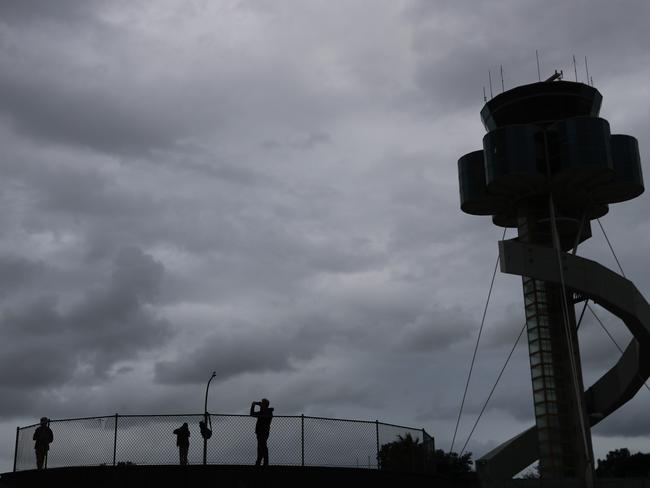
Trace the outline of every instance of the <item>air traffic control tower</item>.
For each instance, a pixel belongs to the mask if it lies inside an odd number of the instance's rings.
[[[458,162],[461,209],[467,214],[491,216],[494,225],[517,229],[517,238],[499,242],[501,272],[522,275],[524,301],[536,424],[477,460],[477,471],[485,482],[510,478],[539,458],[541,478],[572,480],[579,486],[592,486],[594,465],[590,428],[634,396],[650,373],[650,307],[631,281],[599,264],[578,256],[576,252],[581,242],[591,237],[591,221],[604,216],[612,204],[636,198],[644,191],[637,139],[631,136],[611,134],[609,123],[598,116],[603,96],[594,87],[577,82],[555,81],[555,76],[547,81],[517,87],[488,100],[481,111],[481,118],[488,132],[483,139],[483,149],[462,156]],[[594,301],[623,320],[634,336],[618,363],[586,391],[583,384],[574,305],[587,300]]]

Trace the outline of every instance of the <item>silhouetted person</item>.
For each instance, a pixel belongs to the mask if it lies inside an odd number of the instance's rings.
[[[269,408],[269,400],[264,398],[259,402],[252,402],[249,415],[257,417],[255,432],[257,439],[257,459],[255,465],[259,466],[261,464],[267,467],[268,463],[268,450],[267,441],[269,436],[271,423],[273,416],[273,408]],[[255,411],[256,404],[260,407],[259,411]]]
[[[177,437],[176,445],[178,446],[179,450],[180,465],[187,465],[188,461],[189,440],[190,434],[187,422],[183,424],[180,428],[174,430],[173,432]]]
[[[40,420],[40,426],[37,427],[33,435],[33,439],[35,442],[35,447],[34,445],[36,455],[37,469],[41,470],[43,468],[46,457],[49,450],[49,445],[53,440],[53,431],[48,427],[49,419],[43,416]]]

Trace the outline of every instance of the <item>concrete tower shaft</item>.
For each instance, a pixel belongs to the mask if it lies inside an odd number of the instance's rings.
[[[540,471],[548,479],[581,478],[588,475],[593,469],[593,453],[586,412],[576,325],[572,294],[566,291],[561,284],[552,283],[524,276],[522,280],[534,408],[538,439]],[[521,242],[532,244],[544,244],[552,246],[545,238],[546,233],[534,232],[541,219],[534,214],[519,216],[518,237]]]

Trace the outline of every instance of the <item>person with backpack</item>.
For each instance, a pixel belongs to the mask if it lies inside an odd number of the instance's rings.
[[[37,468],[39,470],[43,469],[49,449],[49,445],[53,442],[53,433],[49,426],[49,419],[43,416],[40,420],[40,425],[35,430],[33,437],[35,444],[34,449],[35,449]]]
[[[180,465],[187,465],[188,463],[189,440],[190,434],[189,428],[187,423],[183,423],[183,425],[172,432],[177,436],[176,446],[178,446],[179,450]]]

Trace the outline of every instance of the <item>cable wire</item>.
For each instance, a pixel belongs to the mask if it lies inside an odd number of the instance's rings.
[[[466,441],[465,442],[460,452],[459,457],[464,453],[467,446],[479,422],[479,421],[487,406],[511,358],[526,327],[526,323],[525,323],[520,331],[514,344],[508,355],[504,364],[500,371],[494,384],[481,410],[478,415]]]
[[[609,247],[623,277],[626,278],[625,273],[615,252],[611,243],[603,226],[599,219],[596,219],[604,236]],[[589,310],[596,319],[600,325],[617,348],[621,354],[623,354],[623,350],[605,326],[604,324],[589,305]],[[643,384],[648,391],[650,391],[650,388],[638,372],[637,375],[643,382]]]
[[[561,295],[562,311],[564,319],[564,330],[569,350],[569,360],[573,381],[572,381],[575,397],[579,405],[582,400],[583,392],[578,386],[579,376],[579,370],[576,362],[575,353],[577,349],[574,344],[572,335],[574,331],[570,329],[569,312],[566,287],[564,277],[561,246],[557,226],[554,201],[552,193],[549,196],[549,208],[552,227],[553,246],[556,252],[558,268],[561,286]],[[590,445],[584,417],[584,413],[582,408],[578,408],[578,415],[580,422],[580,431],[587,459],[587,464],[593,466],[593,460],[589,459]]]
[[[612,335],[608,330],[600,318],[595,313],[591,306],[588,306],[589,310],[605,332],[617,348],[622,355],[624,352],[620,345],[617,342]],[[644,379],[637,372],[637,376],[642,380],[644,385],[648,391],[650,391],[650,387],[646,384]]]
[[[482,415],[487,407],[487,406],[506,367],[520,339],[522,334],[525,329],[527,324],[525,323],[520,332],[493,386],[481,410],[463,447],[460,454],[461,455],[464,453],[465,449],[469,442],[473,433],[479,422]],[[580,316],[579,320],[577,324],[577,328],[579,328],[583,319],[587,307],[588,301],[587,300]]]
[[[476,344],[474,350],[462,399],[456,423],[449,453],[453,452],[453,449],[463,410],[470,382],[482,332],[484,325],[490,299],[498,266],[501,257],[498,254],[495,264],[487,297],[483,313]],[[504,228],[503,234],[501,240],[505,239],[507,228]]]
[[[620,270],[622,275],[626,278],[626,276],[614,250],[608,237],[599,219],[596,219],[604,236],[609,247]]]
[[[589,302],[589,298],[585,299],[584,305],[582,310],[577,324],[576,329],[577,330],[579,329],[586,310]]]

